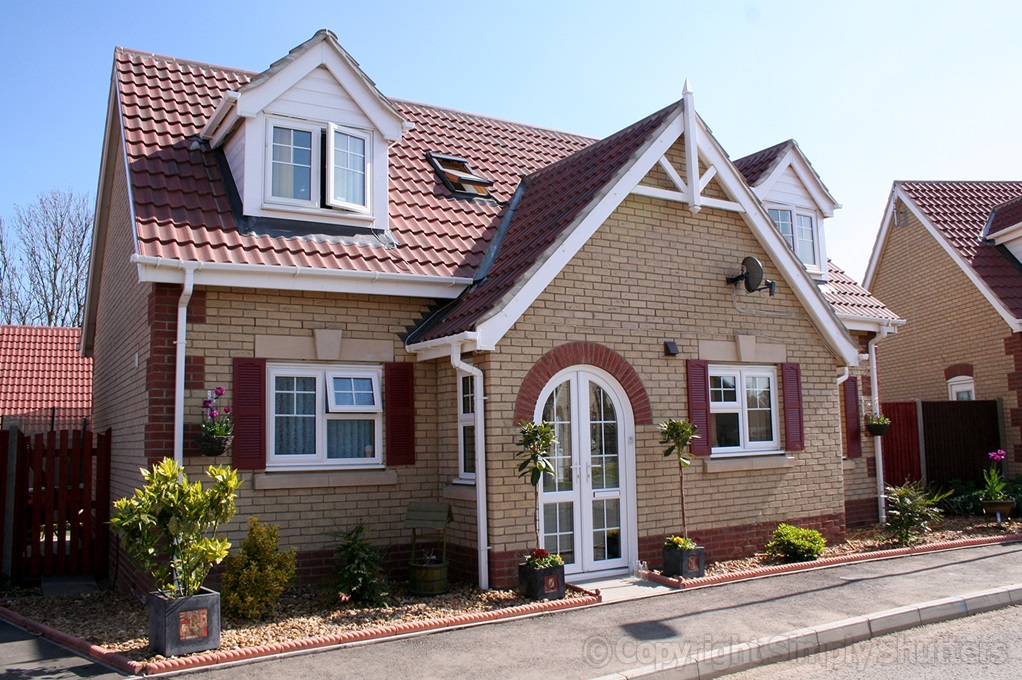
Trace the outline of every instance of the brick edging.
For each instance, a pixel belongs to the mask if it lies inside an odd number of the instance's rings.
[[[905,556],[952,549],[973,547],[985,545],[1002,544],[1022,541],[1022,533],[1003,536],[981,537],[951,541],[943,541],[916,547],[909,547],[860,553],[824,558],[811,561],[768,566],[745,571],[691,579],[671,578],[651,571],[643,573],[643,577],[658,584],[684,590],[791,573],[811,570],[846,564]]]
[[[599,604],[604,600],[598,589],[592,591],[569,584],[565,588],[584,595],[578,598],[542,601],[495,610],[471,613],[437,619],[415,621],[304,639],[222,651],[215,651],[183,657],[178,657],[152,662],[135,662],[115,652],[110,651],[1,607],[0,617],[124,672],[136,675],[150,675],[309,650],[425,632],[431,632],[556,611],[579,608]]]

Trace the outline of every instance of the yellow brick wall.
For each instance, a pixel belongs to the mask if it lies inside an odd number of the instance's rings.
[[[877,344],[879,380],[882,400],[892,401],[916,399],[942,401],[948,398],[944,369],[954,363],[972,363],[977,399],[1002,399],[1008,450],[1017,450],[1022,442],[1018,427],[1010,425],[1010,412],[1019,407],[1017,394],[1009,389],[1007,377],[1014,369],[1014,360],[1005,353],[1005,339],[1012,335],[1008,325],[975,286],[909,210],[900,201],[896,209],[909,214],[908,225],[890,227],[871,287],[873,293],[907,322],[897,333]]]

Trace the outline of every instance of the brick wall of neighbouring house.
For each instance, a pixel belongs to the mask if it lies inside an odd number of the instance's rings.
[[[859,418],[861,457],[848,457],[845,404],[843,398],[839,398],[841,411],[842,443],[845,458],[843,462],[845,499],[845,514],[848,527],[852,528],[866,526],[878,522],[878,516],[875,438],[869,435],[865,427],[865,414],[870,411],[872,399],[870,369],[868,361],[863,361],[860,365],[850,370],[850,377],[856,379],[858,387]],[[851,335],[860,344],[860,353],[867,353],[868,349],[867,344],[873,333],[855,332]],[[843,395],[842,388],[838,386],[839,394]]]
[[[397,475],[395,483],[325,486],[316,481],[321,475],[305,473],[302,485],[287,489],[256,489],[257,478],[280,478],[303,473],[273,472],[243,472],[236,519],[228,526],[227,535],[234,542],[243,538],[247,517],[254,515],[280,527],[281,547],[298,549],[303,576],[317,577],[330,568],[330,546],[337,540],[329,535],[364,520],[373,541],[387,550],[389,566],[399,573],[407,560],[410,531],[404,528],[405,509],[411,500],[451,503],[455,519],[449,530],[450,551],[456,555],[475,554],[475,506],[472,487],[455,487],[450,483],[458,475],[455,373],[448,360],[416,363],[416,465],[387,467]],[[255,356],[256,335],[274,335],[311,339],[314,329],[342,330],[342,346],[345,340],[372,340],[392,346],[396,361],[415,361],[404,349],[399,336],[426,311],[427,301],[378,296],[226,289],[201,289],[204,313],[188,325],[188,356],[201,358],[205,379],[186,390],[186,431],[194,431],[201,417],[201,403],[207,391],[221,385],[228,389],[221,404],[233,403],[233,358]],[[188,436],[186,446],[188,472],[197,475],[208,464],[217,460],[197,456]],[[454,571],[471,579],[476,564],[471,560]]]
[[[1020,381],[1011,382],[1010,375],[1022,369],[1022,361],[1017,368],[1012,354],[1018,342],[1003,319],[912,213],[908,211],[909,217],[906,226],[890,226],[870,291],[908,322],[896,334],[878,343],[878,370],[883,399],[891,401],[916,399],[941,401],[948,399],[945,370],[955,364],[972,364],[977,399],[1003,399],[1007,441],[1012,474],[1022,474],[1022,414],[1018,413]],[[899,202],[898,211],[906,210]]]
[[[636,426],[638,530],[640,542],[655,541],[679,530],[677,461],[663,456],[656,423],[671,417],[688,417],[685,360],[699,357],[698,340],[731,341],[735,334],[756,335],[762,342],[785,343],[788,361],[801,364],[806,450],[792,453],[794,466],[773,470],[707,473],[698,461],[685,472],[690,531],[695,534],[801,518],[840,517],[844,509],[836,361],[793,294],[739,215],[707,208],[694,217],[684,205],[630,196],[509,332],[488,361],[490,381],[488,413],[511,413],[529,370],[543,355],[568,342],[596,342],[618,353],[637,372],[652,405],[652,422]],[[490,460],[491,536],[497,571],[509,574],[513,559],[535,545],[532,488],[517,477],[514,467],[516,428],[512,418],[493,419],[487,433]],[[777,298],[739,293],[742,308],[793,315],[789,318],[737,312],[724,280],[748,254],[763,262],[767,277],[779,280]],[[681,355],[664,357],[663,340],[677,340]],[[832,537],[841,535],[844,521],[836,521]]]

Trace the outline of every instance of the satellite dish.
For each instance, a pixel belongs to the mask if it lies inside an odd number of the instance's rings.
[[[742,262],[742,269],[744,277],[744,286],[747,292],[751,293],[758,290],[763,279],[763,268],[760,262],[755,258],[751,256],[746,256]]]
[[[729,277],[725,281],[730,285],[734,285],[741,281],[749,294],[764,289],[768,290],[771,297],[775,296],[776,286],[776,282],[769,280],[764,281],[764,271],[762,265],[755,257],[748,256],[743,259],[741,266],[741,273],[735,276]]]

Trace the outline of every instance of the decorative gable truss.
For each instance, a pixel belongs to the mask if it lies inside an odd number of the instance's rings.
[[[237,91],[228,91],[200,135],[214,149],[223,149],[245,216],[306,221],[386,230],[388,226],[388,146],[401,139],[403,131],[411,127],[328,31],[321,31]]]

